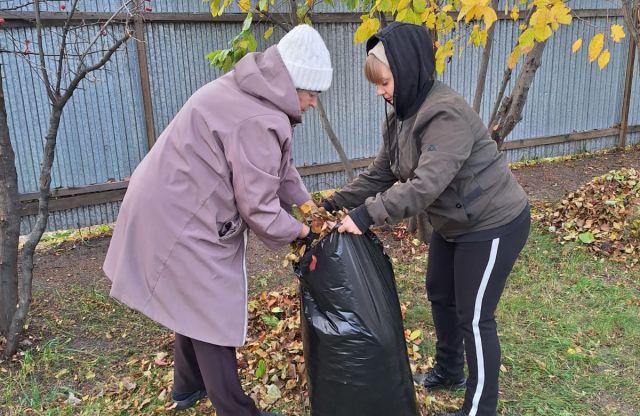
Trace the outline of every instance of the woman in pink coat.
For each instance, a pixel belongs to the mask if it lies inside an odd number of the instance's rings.
[[[276,45],[261,53],[252,53],[240,60],[233,71],[202,87],[191,96],[132,175],[119,215],[103,269],[112,282],[111,296],[176,332],[173,398],[178,409],[189,408],[207,394],[220,416],[253,416],[270,414],[258,411],[253,400],[242,391],[237,372],[235,349],[245,343],[247,327],[247,279],[245,253],[249,229],[270,248],[277,248],[309,234],[309,228],[287,213],[290,205],[306,203],[311,198],[293,164],[291,154],[292,125],[299,123],[307,108],[316,106],[318,93],[329,88],[333,76],[329,53],[319,34],[309,26],[301,25],[291,31]]]

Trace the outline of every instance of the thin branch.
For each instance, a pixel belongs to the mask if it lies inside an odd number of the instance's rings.
[[[268,21],[272,22],[275,26],[276,25],[286,32],[289,32],[291,29],[291,27],[288,27],[286,23],[278,21],[270,12],[266,11],[262,11],[258,8],[257,4],[255,7],[255,11],[260,15],[266,17]]]
[[[21,9],[29,6],[33,4],[34,3],[31,2],[11,7],[2,6],[4,7],[0,8],[0,11],[4,12],[9,11],[13,11]]]
[[[503,76],[503,80],[497,97],[492,111],[490,116],[488,125],[490,126],[493,125],[497,118],[497,114],[504,97],[505,92],[513,71],[513,69],[507,67]],[[526,18],[526,25],[528,26],[531,18],[535,9],[533,6],[529,11],[529,12]]]
[[[484,47],[481,65],[476,88],[473,104],[473,108],[478,114],[480,111],[481,104],[485,89],[487,72],[490,61],[492,47],[494,38],[494,33],[496,24],[495,22],[488,31],[486,46]],[[492,0],[491,7],[495,10],[498,6],[499,0]]]
[[[72,4],[71,9],[67,17],[63,30],[61,42],[58,62],[57,66],[56,83],[55,91],[56,95],[60,95],[60,87],[62,80],[62,76],[63,62],[65,55],[67,37],[71,23],[71,20],[77,9],[77,5],[79,0],[74,0]]]
[[[125,42],[131,38],[131,31],[125,28],[125,35],[116,42],[106,53],[99,62],[89,67],[82,68],[80,67],[75,77],[71,82],[66,90],[65,94],[62,96],[61,101],[63,104],[70,99],[74,91],[78,85],[88,74],[101,68],[110,60],[113,55]]]
[[[36,17],[37,33],[39,48],[40,62],[42,75],[45,86],[46,91],[52,104],[56,102],[57,98],[54,93],[52,89],[50,81],[46,67],[44,51],[43,39],[42,34],[42,27],[40,5],[40,0],[35,0]]]
[[[106,29],[121,11],[126,10],[128,11],[129,18],[131,17],[131,13],[128,7],[129,4],[134,4],[136,7],[136,3],[132,0],[129,0],[124,3],[117,11],[113,13],[107,21],[101,26],[100,30],[85,50],[86,55],[99,39],[102,35],[102,31]],[[80,64],[79,62],[77,73],[80,73],[84,64],[84,58],[80,58]],[[130,35],[127,33],[127,40],[129,39]]]

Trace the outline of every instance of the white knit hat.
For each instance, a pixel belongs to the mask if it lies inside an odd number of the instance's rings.
[[[312,91],[325,91],[330,87],[332,79],[332,69],[329,51],[319,33],[309,25],[298,25],[285,35],[277,44],[277,48],[293,81],[294,85],[297,89],[302,89]]]

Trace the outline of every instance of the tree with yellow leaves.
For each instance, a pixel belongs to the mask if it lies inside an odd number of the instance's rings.
[[[500,146],[522,118],[522,112],[528,97],[528,93],[542,60],[542,56],[549,39],[563,26],[572,25],[573,13],[567,0],[341,0],[349,9],[363,11],[360,24],[354,35],[354,42],[359,43],[364,42],[391,19],[425,26],[430,29],[436,42],[436,70],[438,74],[444,73],[447,62],[470,46],[485,48],[479,73],[473,108],[479,111],[484,89],[487,70],[490,59],[494,28],[500,14],[519,23],[519,34],[505,64],[505,69],[500,89],[488,122],[493,138]],[[333,4],[331,0],[308,0],[298,4],[296,0],[290,0],[290,18],[287,23],[277,19],[272,11],[275,0],[258,0],[254,6],[250,0],[235,0],[243,11],[257,13],[263,18],[283,28],[286,24],[309,23],[312,10],[319,3]],[[611,57],[610,47],[625,38],[626,30],[622,25],[613,24],[610,28],[595,35],[589,42],[588,60],[592,63],[596,62],[601,70],[607,66]],[[256,50],[249,19],[239,36],[231,42],[231,49],[213,52],[210,56],[212,64],[227,69],[249,50]],[[638,35],[638,0],[610,0],[615,7],[622,9],[628,31],[637,39]],[[233,0],[210,0],[213,15],[220,14]],[[506,90],[513,75],[513,70],[522,61],[509,95]],[[574,42],[572,49],[575,54],[582,46],[583,40],[579,39]],[[271,27],[264,36],[268,36],[273,32]]]

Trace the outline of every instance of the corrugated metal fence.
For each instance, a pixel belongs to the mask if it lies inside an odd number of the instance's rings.
[[[144,44],[129,42],[102,71],[85,81],[65,110],[60,129],[52,188],[82,187],[120,181],[129,176],[148,149],[143,102],[141,72],[136,48],[144,48],[147,56],[154,130],[159,134],[186,100],[197,89],[221,74],[209,66],[203,57],[211,50],[224,48],[240,28],[241,22],[212,22],[195,13],[207,13],[207,5],[198,0],[153,1],[154,11],[148,16],[165,15],[163,19],[148,19],[144,25]],[[546,49],[543,61],[530,92],[523,119],[508,139],[507,148],[519,140],[606,129],[606,137],[529,147],[514,146],[506,152],[511,161],[559,155],[613,147],[618,141],[616,126],[620,123],[628,55],[628,40],[611,48],[611,62],[604,72],[586,62],[586,47],[573,56],[570,45],[579,37],[586,39],[616,22],[623,24],[622,19],[606,12],[606,18],[593,13],[555,35]],[[352,37],[358,25],[356,16],[332,23],[331,14],[325,14],[316,26],[330,49],[335,72],[333,87],[322,96],[327,114],[350,159],[372,157],[381,143],[380,127],[384,113],[383,103],[363,78],[364,45],[353,45]],[[35,192],[48,116],[47,98],[36,73],[31,70],[28,57],[0,54],[10,130],[18,161],[21,193]],[[303,123],[295,131],[294,160],[298,166],[338,162],[338,157],[321,127],[318,116],[313,111],[307,113]],[[507,56],[517,35],[518,25],[509,19],[497,22],[495,45],[480,115],[487,121],[501,82]],[[95,205],[57,211],[52,214],[49,229],[71,228],[115,221],[119,204],[114,198],[105,198]],[[443,80],[472,102],[481,54],[481,49],[469,47],[448,66]],[[0,45],[7,49],[26,40],[36,40],[35,28],[26,23],[0,31]],[[342,172],[317,172],[304,178],[310,190],[341,186],[345,180]],[[640,70],[636,66],[628,125],[640,126]],[[84,11],[110,11],[114,2],[107,0],[88,0],[81,3]],[[261,35],[268,25],[258,24],[259,50],[268,47],[283,34],[278,28],[269,42],[263,41]],[[627,144],[640,143],[640,131],[635,127],[627,138]],[[588,10],[603,9],[603,1],[581,1]],[[52,29],[45,38],[46,47],[53,49],[57,29]],[[28,231],[32,217],[26,216],[22,232]],[[59,11],[58,4],[45,3],[53,11]]]

